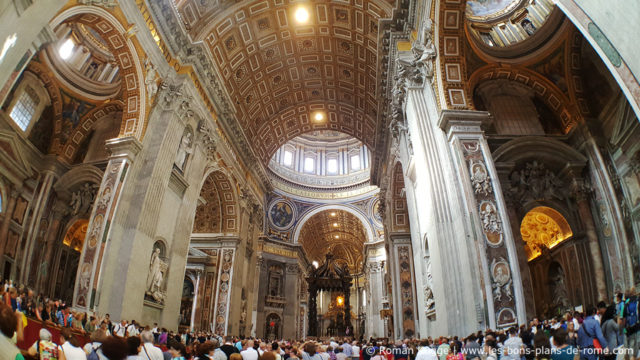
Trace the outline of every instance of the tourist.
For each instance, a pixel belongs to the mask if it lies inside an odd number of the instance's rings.
[[[522,339],[518,335],[517,330],[514,326],[508,330],[509,337],[503,344],[503,350],[501,359],[508,360],[519,360],[523,353],[524,349],[524,345]]]
[[[347,356],[344,352],[344,350],[342,346],[339,346],[335,352],[336,360],[347,360]]]
[[[322,356],[318,353],[317,352],[317,345],[312,342],[308,342],[303,345],[303,350],[301,354],[303,360],[322,360]]]
[[[103,341],[101,349],[105,357],[109,360],[126,360],[128,353],[128,346],[126,341],[122,338],[115,336],[111,336]]]
[[[633,287],[628,290],[623,310],[626,339],[626,346],[630,351],[630,356],[631,360],[638,359],[640,347],[640,330],[640,317],[638,311],[639,303],[635,288]]]
[[[497,344],[496,340],[492,338],[487,338],[489,339],[485,339],[484,346],[484,360],[496,360],[498,359],[496,350],[497,348]]]
[[[549,338],[545,332],[546,331],[538,331],[534,338],[534,347],[535,359],[540,360],[546,359],[550,359],[551,351],[551,347]]]
[[[153,345],[154,338],[152,333],[149,331],[143,331],[140,336],[142,343],[141,349],[138,354],[142,360],[165,360],[161,349]]]
[[[273,342],[271,345],[271,350],[274,354],[275,356],[275,360],[282,360],[282,357],[279,350],[279,345],[277,342]]]
[[[595,317],[598,310],[595,308],[589,308],[587,318],[583,321],[582,325],[578,331],[578,345],[580,348],[580,359],[593,360],[598,358],[593,349],[598,348],[594,342],[594,340],[598,340],[600,348],[606,348],[608,344],[602,333],[600,325],[598,321]]]
[[[358,342],[354,341],[353,341],[351,345],[352,353],[352,359],[355,360],[360,358],[360,349],[361,349]]]
[[[439,360],[446,360],[447,356],[448,355],[450,350],[450,346],[446,337],[441,337],[440,340],[440,344],[437,349],[437,353]]]
[[[113,326],[113,328],[112,335],[124,338],[126,335],[127,322],[123,319],[121,322]]]
[[[29,348],[28,353],[31,357],[36,357],[41,360],[54,360],[58,358],[58,348],[56,344],[52,342],[52,334],[46,329],[42,328],[39,332],[39,339]]]
[[[228,336],[224,336],[224,343],[220,348],[220,350],[224,352],[228,359],[230,359],[232,353],[240,353],[240,351],[234,346],[233,342],[232,337]]]
[[[139,355],[141,351],[141,341],[139,337],[135,336],[131,336],[126,339],[127,347],[127,360],[142,360],[142,357]]]
[[[130,324],[130,325],[127,326],[126,331],[126,336],[130,337],[139,335],[138,327],[135,320],[132,320]]]
[[[210,358],[213,360],[227,360],[227,356],[226,355],[220,348],[218,340],[213,339],[215,340],[211,340],[212,345],[213,343],[214,350],[213,357]]]
[[[244,360],[258,360],[259,356],[259,355],[258,351],[254,348],[254,340],[248,340],[246,344],[246,349],[242,351],[240,353],[243,359]]]
[[[289,355],[287,359],[290,360],[299,360],[299,350],[298,348],[294,346],[295,347],[290,347],[290,349],[288,352]]]
[[[88,360],[106,360],[102,350],[102,346],[103,342],[107,339],[106,331],[103,329],[98,329],[91,333],[90,337],[90,341],[85,345],[83,349],[87,355]]]
[[[24,358],[20,351],[15,345],[16,341],[12,339],[18,335],[16,335],[19,322],[21,325],[21,315],[13,310],[10,306],[0,303],[0,348],[3,351],[4,359],[24,360]]]
[[[618,319],[616,315],[616,306],[612,304],[606,308],[605,313],[603,314],[601,327],[603,336],[607,340],[606,354],[603,356],[605,360],[613,360],[616,358],[616,354],[614,354],[614,350],[623,345],[622,331],[618,324]]]
[[[205,360],[212,359],[214,354],[214,348],[213,343],[209,341],[205,341],[205,342],[197,345],[196,350],[196,356],[193,360]]]
[[[436,351],[431,347],[431,341],[427,339],[422,339],[420,342],[420,347],[416,355],[416,360],[437,360],[438,358]]]
[[[261,357],[260,356],[260,360],[276,360],[276,354],[272,351],[265,351]]]
[[[61,360],[86,360],[87,358],[86,354],[80,346],[78,339],[73,335],[71,329],[68,327],[63,327],[60,333],[60,343],[63,344],[58,347],[58,352]]]
[[[460,344],[459,346],[458,342],[453,341],[450,346],[450,350],[449,355],[448,354],[446,360],[464,360],[464,357],[461,351]]]
[[[187,356],[187,352],[186,348],[184,344],[175,340],[176,339],[173,339],[169,341],[168,346],[168,352],[169,352],[171,356],[171,360],[185,360]]]
[[[577,351],[575,347],[568,344],[567,341],[567,331],[563,329],[559,329],[554,333],[553,340],[555,348],[551,355],[551,360],[573,360]]]
[[[345,338],[343,342],[340,346],[341,348],[342,346],[342,353],[348,358],[352,356],[353,352],[352,346],[351,345],[348,340],[350,339],[346,338]]]

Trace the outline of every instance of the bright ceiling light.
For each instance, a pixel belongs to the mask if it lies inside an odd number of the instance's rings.
[[[335,217],[336,215],[336,213],[335,212],[331,212],[330,215],[330,216]]]
[[[312,264],[314,267],[314,268],[318,268],[319,264],[317,261],[313,261]]]
[[[70,38],[69,38],[60,46],[59,50],[59,54],[62,59],[65,60],[69,59],[73,52],[75,45],[72,39]]]
[[[338,227],[338,223],[333,223],[334,228],[335,227]]]
[[[307,9],[303,7],[300,7],[295,11],[294,16],[297,22],[303,24],[308,22],[310,15]]]
[[[339,239],[339,235],[335,235],[334,237],[335,239]]]
[[[324,114],[320,112],[316,112],[314,116],[314,120],[319,121],[325,120],[324,119]]]

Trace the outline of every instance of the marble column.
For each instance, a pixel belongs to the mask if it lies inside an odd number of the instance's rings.
[[[294,296],[299,293],[298,284],[298,277],[300,270],[297,264],[286,264],[286,270],[284,282],[284,294],[286,294],[286,303],[283,312],[283,324],[292,324],[292,326],[283,326],[282,331],[282,338],[289,338],[293,339],[297,337],[296,319],[296,315],[298,311],[298,296]]]
[[[577,209],[584,226],[585,234],[587,238],[592,261],[594,279],[592,279],[596,286],[598,299],[605,301],[608,299],[607,293],[606,280],[602,255],[597,232],[590,207],[588,192],[585,188],[582,180],[575,178],[571,185],[573,194],[576,200]]]
[[[190,331],[194,331],[194,327],[196,316],[197,305],[199,293],[200,280],[202,271],[198,270],[196,270],[196,280],[194,288],[194,292],[192,308],[190,322]]]
[[[384,260],[378,259],[372,259],[367,265],[368,286],[367,303],[367,310],[366,331],[365,333],[367,337],[373,336],[374,338],[386,336],[385,331],[384,322],[380,316],[380,312],[383,308],[382,300],[383,300],[385,287],[384,282]]]
[[[74,307],[88,311],[93,310],[95,306],[95,297],[102,267],[102,262],[109,236],[110,224],[113,218],[123,186],[127,178],[127,171],[141,148],[140,142],[132,137],[112,139],[106,143],[112,154],[107,166],[91,213],[86,237],[84,243],[76,278],[73,303]]]
[[[23,250],[22,261],[21,282],[27,284],[30,271],[37,271],[37,267],[32,269],[31,264],[31,258],[41,223],[41,220],[48,217],[48,214],[43,214],[48,204],[53,185],[57,176],[53,171],[47,170],[41,183],[36,200],[31,219],[31,223],[28,229],[27,234],[26,249]]]
[[[442,110],[439,126],[447,133],[454,156],[457,160],[459,177],[462,184],[467,205],[473,219],[476,243],[481,265],[480,269],[485,289],[486,305],[489,315],[489,328],[505,328],[526,322],[526,314],[520,269],[513,234],[497,171],[481,127],[491,122],[490,116],[488,112],[470,111]]]
[[[17,199],[20,194],[20,192],[14,187],[9,190],[9,200],[6,207],[4,211],[4,217],[0,229],[0,259],[2,259],[8,239],[8,232],[11,221],[11,218],[15,209]],[[0,260],[0,266],[2,263]]]
[[[68,206],[60,201],[57,201],[53,208],[52,221],[48,229],[45,241],[46,247],[42,266],[45,271],[39,273],[36,283],[36,291],[47,294],[50,289],[46,288],[47,283],[52,284],[53,282],[51,278],[52,263],[53,254],[55,245],[58,238],[61,222],[64,217],[68,214]]]
[[[413,256],[411,246],[411,239],[409,234],[400,236],[396,235],[391,235],[391,269],[391,276],[393,292],[393,323],[394,333],[396,340],[415,337],[417,326],[417,321],[416,296]]]
[[[235,258],[235,249],[221,249],[221,258],[218,279],[217,291],[213,318],[215,323],[214,330],[217,335],[223,336],[227,335],[227,331],[229,320],[229,305],[233,276],[233,266]]]

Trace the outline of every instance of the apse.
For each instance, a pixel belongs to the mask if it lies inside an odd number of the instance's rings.
[[[309,260],[321,264],[324,262],[326,253],[331,253],[337,264],[342,265],[348,265],[351,274],[356,274],[362,271],[364,252],[364,244],[367,238],[365,229],[359,219],[354,215],[344,210],[326,210],[314,215],[305,222],[301,230],[298,240]]]

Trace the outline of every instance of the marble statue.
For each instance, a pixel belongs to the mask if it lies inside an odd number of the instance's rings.
[[[158,90],[158,82],[157,84],[158,75],[155,67],[148,58],[144,61],[145,71],[146,73],[145,78],[145,82],[147,94],[149,101],[154,97]]]
[[[164,274],[163,269],[166,268],[166,265],[160,256],[160,249],[156,247],[151,258],[149,271],[146,284],[146,294],[152,297],[156,301],[162,303],[164,300],[164,292],[162,286],[164,278]]]
[[[184,169],[188,155],[193,152],[192,145],[192,139],[193,135],[187,131],[183,136],[180,143],[174,164],[181,170],[185,170]]]
[[[72,209],[74,215],[83,214],[89,213],[95,197],[97,189],[97,185],[88,183],[85,183],[81,188],[76,191],[72,193],[72,197],[71,201],[69,205]]]

